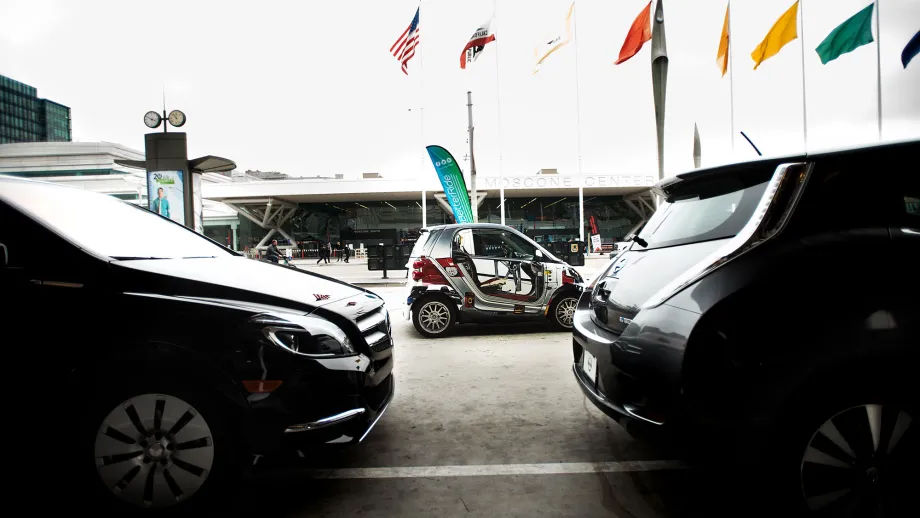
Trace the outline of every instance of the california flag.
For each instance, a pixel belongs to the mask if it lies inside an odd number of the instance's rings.
[[[465,69],[468,63],[473,63],[483,51],[485,45],[496,40],[495,36],[490,27],[492,23],[491,17],[487,22],[481,25],[474,33],[462,51],[460,59],[460,65],[461,69]]]

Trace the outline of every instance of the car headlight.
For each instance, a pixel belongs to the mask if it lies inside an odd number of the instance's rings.
[[[312,357],[331,357],[352,355],[356,353],[352,343],[342,330],[333,324],[323,319],[310,316],[297,318],[295,322],[268,315],[259,315],[250,320],[254,323],[263,325],[262,333],[271,344],[290,353]]]

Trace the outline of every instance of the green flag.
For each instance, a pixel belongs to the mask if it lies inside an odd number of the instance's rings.
[[[871,28],[872,15],[874,8],[874,2],[860,11],[835,28],[815,49],[824,65],[842,55],[874,41]]]

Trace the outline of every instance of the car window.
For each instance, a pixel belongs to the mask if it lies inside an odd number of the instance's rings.
[[[709,182],[696,188],[694,193],[686,194],[679,198],[663,202],[641,231],[639,237],[648,243],[647,249],[651,249],[733,237],[741,230],[751,217],[766,188],[767,181],[748,186],[737,178],[726,178]]]
[[[409,256],[414,258],[429,254],[441,231],[439,230],[435,230],[433,231],[421,232],[418,239],[415,243]]]
[[[3,184],[2,196],[4,200],[36,219],[41,224],[46,226],[83,248],[97,254],[118,259],[234,256],[233,252],[170,220],[144,209],[136,207],[110,196],[74,188],[37,182],[11,181]]]
[[[454,237],[452,244],[452,250],[463,252],[470,255],[475,255],[476,252],[472,235],[472,231],[469,229],[464,229],[457,232]]]
[[[483,257],[510,257],[529,260],[535,259],[536,248],[533,243],[513,233],[496,229],[473,229],[472,236],[476,256]]]

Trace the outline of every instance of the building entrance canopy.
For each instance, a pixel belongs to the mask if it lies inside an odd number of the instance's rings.
[[[306,178],[257,181],[229,181],[202,184],[203,198],[224,203],[240,214],[245,246],[263,247],[276,232],[292,243],[313,241],[352,241],[355,247],[361,240],[349,239],[357,231],[384,229],[397,231],[394,244],[413,240],[421,227],[453,222],[449,206],[444,202],[442,189],[436,175],[423,179],[364,178],[359,180]],[[649,191],[656,181],[655,175],[546,175],[494,177],[478,175],[477,180],[479,222],[504,223],[526,233],[541,242],[586,238],[593,233],[599,233],[606,243],[623,237],[632,229],[646,220],[655,206]],[[504,186],[504,201],[500,195],[500,186]]]

